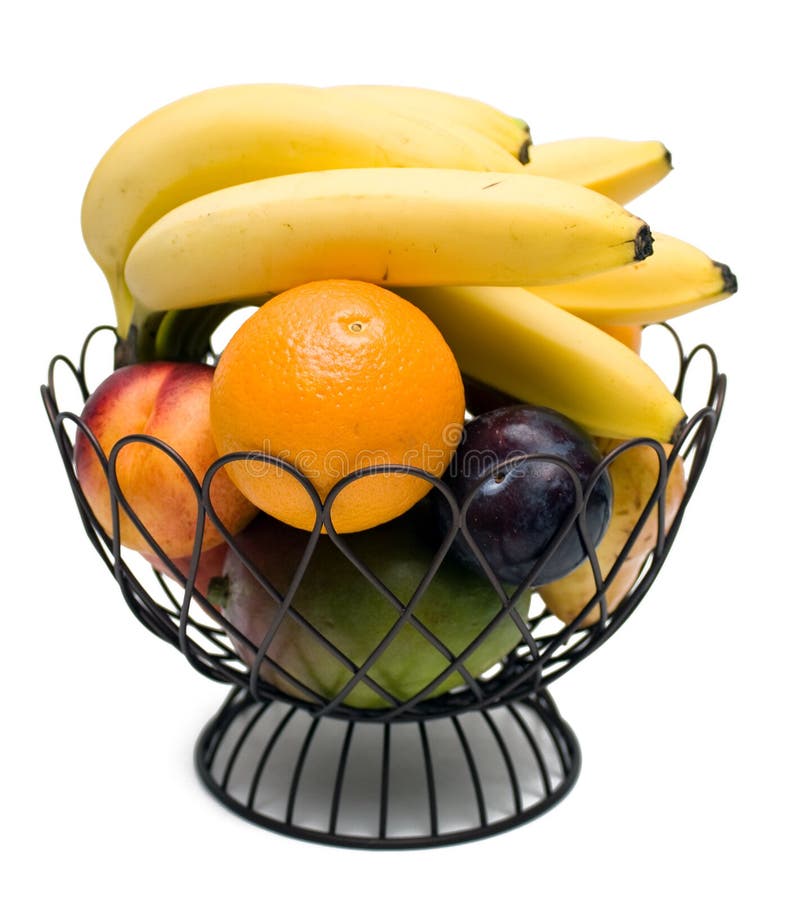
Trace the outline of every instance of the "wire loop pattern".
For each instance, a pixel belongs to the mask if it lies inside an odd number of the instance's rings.
[[[409,465],[371,465],[343,476],[322,501],[310,481],[290,462],[262,452],[229,454],[214,462],[201,483],[178,453],[157,438],[136,433],[120,440],[107,455],[77,412],[60,409],[57,397],[65,378],[85,401],[91,391],[85,372],[93,340],[106,326],[90,331],[76,363],[61,354],[52,359],[42,397],[83,527],[91,543],[113,575],[130,610],[146,629],[178,649],[198,673],[232,687],[227,700],[199,737],[195,762],[205,784],[226,806],[255,823],[305,839],[352,846],[417,847],[481,837],[518,824],[550,808],[574,783],[581,762],[578,744],[549,695],[549,685],[609,639],[641,602],[667,557],[708,455],[724,400],[726,381],[712,349],[703,343],[686,354],[674,329],[662,324],[672,337],[679,370],[673,393],[681,400],[689,370],[699,356],[709,360],[705,404],[686,419],[668,451],[657,441],[641,438],[624,442],[604,457],[586,485],[563,459],[542,454],[510,458],[486,471],[487,479],[513,468],[544,461],[564,468],[575,487],[573,508],[522,585],[501,583],[468,529],[467,512],[480,485],[460,505],[442,479]],[[431,547],[432,557],[411,596],[397,596],[353,547],[352,536],[336,532],[330,513],[339,494],[358,480],[379,475],[422,478],[451,513],[451,528]],[[215,475],[231,463],[269,466],[297,480],[315,507],[312,532],[302,532],[301,555],[284,588],[259,567],[221,521],[210,499]],[[364,657],[322,632],[297,608],[298,593],[320,543],[328,540],[394,613],[393,622]],[[163,552],[123,494],[117,480],[117,457],[125,447],[144,442],[168,456],[191,485],[197,510],[195,550],[183,571]],[[642,444],[657,457],[656,485],[617,560],[604,577],[586,522],[587,497],[614,460]],[[462,648],[453,646],[423,620],[421,603],[460,533],[475,555],[499,605],[495,613]],[[273,604],[265,634],[256,641],[237,627],[197,586],[203,532],[209,520]],[[568,534],[577,534],[592,568],[596,591],[576,618],[565,624],[550,613],[536,595],[537,575]],[[413,629],[441,658],[439,672],[407,696],[399,696],[375,674],[404,631]],[[283,627],[299,629],[344,675],[329,693],[289,669],[275,642]],[[83,432],[101,461],[111,493],[113,532],[108,535],[96,518],[80,486],[73,463],[76,430]],[[652,514],[656,521],[656,546],[641,560],[638,576],[621,601],[609,611],[606,595]],[[488,671],[474,672],[471,658],[498,629],[514,627],[515,646]],[[687,488],[670,526],[666,531],[665,485],[678,458],[683,462]],[[154,568],[139,554],[120,546],[120,510],[142,534],[160,563]],[[357,705],[357,690],[373,702]]]

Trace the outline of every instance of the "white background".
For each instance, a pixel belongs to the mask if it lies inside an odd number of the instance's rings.
[[[3,432],[2,748],[4,896],[155,897],[355,896],[556,897],[781,897],[782,744],[774,735],[781,722],[783,591],[780,576],[783,506],[781,329],[783,324],[782,235],[781,49],[768,4],[758,3],[555,3],[330,3],[136,2],[19,3],[3,24],[2,204]],[[711,457],[669,561],[644,603],[614,639],[555,685],[554,696],[582,742],[583,769],[574,791],[551,813],[517,830],[478,843],[437,850],[384,854],[319,847],[270,834],[234,818],[203,790],[191,765],[192,744],[225,691],[195,674],[180,655],[138,626],[82,532],[38,395],[49,358],[56,352],[74,354],[91,325],[112,320],[109,292],[80,239],[80,195],[99,156],[122,131],[153,108],[197,89],[239,81],[396,82],[436,87],[475,96],[529,120],[536,141],[590,134],[661,140],[672,150],[675,169],[665,182],[630,206],[656,229],[688,239],[733,267],[741,282],[738,296],[681,320],[680,331],[689,344],[704,339],[714,346],[730,379],[726,409]]]

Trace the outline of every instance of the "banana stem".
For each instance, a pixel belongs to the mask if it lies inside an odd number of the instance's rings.
[[[210,305],[193,309],[171,310],[166,313],[156,333],[154,353],[156,359],[166,359],[172,361],[203,361],[211,349],[210,340],[214,331],[229,314],[247,305],[247,300]]]
[[[118,328],[118,339],[115,346],[114,361],[115,370],[134,363],[155,360],[155,341],[157,332],[165,314],[161,312],[152,312],[135,304],[125,335]]]
[[[523,136],[521,144],[518,151],[518,158],[521,163],[525,165],[530,161],[529,150],[532,145],[532,139],[528,124],[522,119],[516,118],[515,121],[520,124],[523,132]]]
[[[109,284],[112,295],[117,323],[117,332],[120,339],[125,339],[128,335],[132,324],[135,307],[134,300],[125,282],[122,271],[108,270],[104,268],[103,270]]]
[[[198,362],[205,361],[212,352],[211,339],[216,329],[231,313],[248,306],[259,306],[270,298],[266,296],[220,303],[194,308],[170,310],[163,312],[153,312],[135,302],[126,335],[119,336],[115,349],[115,369],[134,363],[158,360]]]
[[[117,322],[116,330],[117,338],[114,355],[114,368],[118,369],[125,366],[154,358],[154,342],[157,329],[163,317],[163,313],[154,313],[139,305],[131,295],[121,271],[104,271],[111,288]]]

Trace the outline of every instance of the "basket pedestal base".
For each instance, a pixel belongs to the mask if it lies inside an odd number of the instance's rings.
[[[294,837],[325,844],[373,848],[414,848],[449,844],[481,838],[515,827],[545,812],[562,799],[576,781],[581,764],[578,742],[546,691],[486,710],[473,710],[424,721],[383,723],[376,720],[317,717],[279,700],[259,704],[243,690],[235,689],[198,738],[195,755],[198,774],[209,790],[229,809],[259,826]]]

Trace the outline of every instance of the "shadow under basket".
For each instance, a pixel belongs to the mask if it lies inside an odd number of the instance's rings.
[[[545,564],[562,541],[577,534],[592,566],[595,591],[576,618],[563,622],[551,613],[531,584],[501,584],[480,552],[476,551],[494,606],[486,620],[459,646],[428,618],[429,591],[449,561],[451,543],[460,535],[475,549],[465,522],[472,495],[461,507],[441,480],[410,466],[372,466],[344,477],[322,503],[310,483],[288,462],[259,453],[222,456],[200,482],[171,448],[151,436],[130,435],[105,455],[78,413],[60,409],[57,397],[67,389],[74,404],[83,404],[90,393],[85,373],[89,355],[111,356],[113,348],[95,337],[112,329],[101,327],[89,334],[76,364],[61,354],[51,361],[43,400],[86,534],[114,577],[131,612],[148,630],[180,651],[196,671],[231,688],[227,699],[196,740],[195,763],[202,782],[222,804],[251,823],[294,837],[332,845],[372,848],[413,848],[443,845],[486,837],[521,824],[550,809],[572,789],[580,770],[580,751],[574,733],[560,715],[549,691],[551,683],[596,649],[622,625],[647,592],[669,552],[708,455],[724,399],[725,382],[712,349],[702,343],[687,354],[672,327],[664,325],[674,347],[675,394],[682,402],[697,389],[701,401],[667,447],[643,438],[625,442],[604,458],[584,488],[574,472],[575,501],[570,514],[541,556]],[[269,605],[262,635],[243,632],[200,582],[200,553],[183,564],[166,558],[117,486],[116,461],[121,448],[136,440],[167,454],[191,482],[197,514],[196,548],[208,520],[224,534],[229,549],[261,587]],[[336,496],[359,479],[383,473],[421,477],[453,512],[453,528],[435,543],[413,590],[400,597],[352,546],[351,536],[336,534],[330,515]],[[313,500],[316,518],[313,533],[301,532],[301,555],[284,585],[263,570],[225,530],[210,501],[210,484],[222,467],[242,460],[274,466],[300,482]],[[617,456],[645,444],[658,461],[653,491],[615,565],[604,575],[586,533],[585,506],[592,488]],[[386,611],[386,624],[361,655],[310,619],[298,602],[311,565],[325,541]],[[103,462],[116,527],[108,534],[94,516],[77,479],[73,445],[80,430]],[[413,636],[438,660],[424,681],[401,696],[384,676],[385,664],[406,635]],[[340,676],[327,688],[280,652],[285,629],[305,637],[311,660],[329,660]],[[654,545],[637,561],[634,582],[609,604],[614,581],[642,530],[656,523]],[[117,524],[121,510],[145,536],[157,566],[119,544]],[[683,467],[684,491],[666,519],[666,486],[674,466]],[[476,669],[484,646],[505,629],[505,650],[490,668]],[[374,702],[355,705],[358,690]],[[533,455],[524,459],[554,462],[553,458]]]

